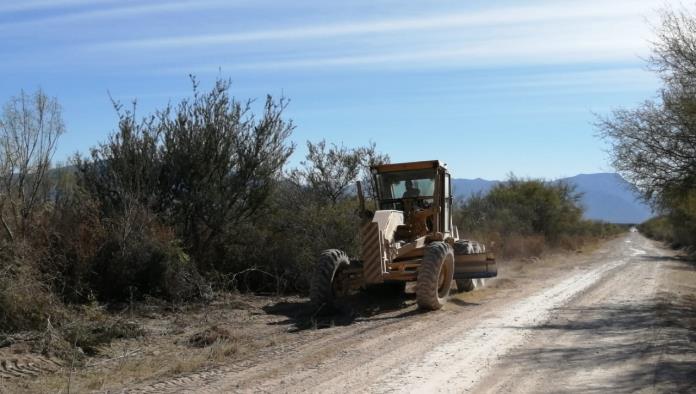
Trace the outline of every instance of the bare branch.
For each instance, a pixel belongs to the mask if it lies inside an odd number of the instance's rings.
[[[3,224],[9,237],[12,227],[23,236],[40,200],[39,195],[56,148],[57,141],[65,130],[60,106],[55,98],[50,98],[39,90],[31,96],[22,91],[19,96],[11,98],[4,107],[0,122],[0,185],[0,214],[5,215],[5,209],[9,208],[8,221],[3,218]]]

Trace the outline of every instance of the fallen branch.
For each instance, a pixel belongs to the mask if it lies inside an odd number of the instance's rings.
[[[239,275],[246,274],[252,272],[258,272],[267,276],[273,279],[276,283],[276,287],[279,288],[279,285],[283,279],[280,277],[272,274],[268,272],[255,267],[251,267],[235,273],[231,277],[230,284],[232,289],[237,290],[237,278]]]
[[[85,368],[91,368],[114,361],[133,356],[143,352],[141,351],[144,351],[140,348],[125,353],[121,356],[116,357],[92,363],[86,365]]]

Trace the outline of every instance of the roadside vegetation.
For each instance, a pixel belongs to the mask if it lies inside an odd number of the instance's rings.
[[[325,248],[338,247],[357,256],[358,208],[354,192],[355,180],[368,178],[370,165],[390,160],[372,144],[356,148],[308,141],[306,158],[295,168],[288,169],[287,160],[296,147],[288,140],[295,126],[283,114],[288,100],[266,97],[259,114],[252,113],[253,102],[239,102],[231,97],[229,82],[219,79],[209,91],[202,91],[194,78],[192,97],[138,120],[135,110],[114,102],[120,120],[115,131],[86,155],[75,156],[68,165],[51,169],[51,161],[65,127],[59,102],[40,91],[32,95],[22,92],[4,105],[0,124],[0,334],[29,330],[44,332],[53,343],[43,351],[67,354],[70,346],[90,347],[114,337],[140,334],[119,321],[105,322],[109,315],[100,304],[120,312],[145,299],[157,299],[176,305],[188,302],[209,302],[217,291],[306,292],[316,256]]]
[[[289,140],[295,126],[284,114],[288,100],[268,97],[259,105],[232,99],[229,81],[218,80],[210,90],[202,90],[194,78],[192,97],[164,108],[144,118],[136,118],[136,108],[114,103],[119,120],[111,135],[87,154],[77,155],[67,164],[53,169],[50,163],[65,128],[59,103],[41,91],[32,94],[22,93],[6,102],[0,120],[0,348],[14,344],[17,332],[30,333],[32,352],[67,360],[73,368],[117,338],[133,338],[147,333],[129,318],[141,302],[179,308],[187,304],[205,305],[228,292],[306,293],[315,260],[323,249],[340,248],[353,257],[359,254],[358,232],[360,221],[354,182],[362,179],[368,196],[372,195],[369,166],[390,161],[374,144],[356,147],[329,144],[325,141],[307,142],[307,157],[292,169],[287,162],[295,147]],[[484,196],[477,196],[458,205],[454,214],[462,235],[481,238],[506,257],[537,256],[550,248],[578,249],[587,239],[608,236],[621,230],[616,226],[584,221],[578,195],[569,185],[512,178]]]
[[[583,208],[580,203],[580,194],[576,192],[573,186],[562,182],[547,182],[535,179],[522,179],[511,176],[507,181],[496,185],[487,195],[476,195],[461,203],[455,214],[455,222],[462,236],[482,240],[501,257],[509,258],[520,257],[536,257],[551,249],[570,250],[577,250],[586,244],[599,239],[612,236],[627,230],[623,226],[601,222],[582,219]]]
[[[611,144],[614,167],[639,188],[660,214],[658,218],[645,222],[640,228],[645,234],[668,242],[677,247],[687,247],[693,251],[696,246],[696,13],[685,8],[663,10],[662,25],[657,28],[658,37],[648,64],[661,79],[662,86],[657,93],[657,99],[647,100],[637,108],[615,110],[611,116],[601,119],[598,125],[602,136]]]

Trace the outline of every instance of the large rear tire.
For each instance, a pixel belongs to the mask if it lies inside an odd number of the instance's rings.
[[[453,246],[455,256],[460,255],[469,255],[477,253],[477,249],[480,250],[480,247],[478,243],[474,241],[462,240],[456,240]],[[474,280],[470,278],[466,278],[464,279],[456,279],[457,292],[459,293],[472,291],[476,288],[476,284]]]
[[[485,253],[486,249],[484,245],[476,241],[464,240],[458,240],[454,242],[453,248],[455,255],[466,255],[478,253]]]
[[[456,280],[455,280],[458,292],[460,293],[473,291],[476,287],[473,279],[458,279]]]
[[[333,306],[337,296],[336,291],[337,284],[336,279],[339,270],[349,267],[350,262],[347,256],[343,251],[336,249],[329,249],[321,253],[314,271],[310,288],[310,300],[313,305],[318,308],[325,306]]]
[[[431,310],[441,309],[445,302],[450,290],[454,272],[454,256],[452,248],[447,244],[443,242],[433,242],[426,247],[423,259],[418,272],[416,292],[417,305],[422,309]]]

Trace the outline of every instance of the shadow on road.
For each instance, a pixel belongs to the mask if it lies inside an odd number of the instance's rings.
[[[396,320],[425,313],[417,308],[415,300],[415,293],[408,291],[401,294],[373,292],[359,292],[343,299],[334,307],[324,306],[318,310],[307,301],[281,302],[265,306],[263,310],[268,314],[284,316],[287,319],[272,324],[290,325],[293,332],[309,329],[319,329],[337,326],[346,326],[362,320],[381,321]],[[480,304],[467,302],[452,296],[447,302],[461,307],[472,307]]]
[[[673,262],[676,264],[670,264],[666,269],[675,270],[692,271],[696,270],[696,260],[690,259],[685,256],[665,256],[647,255],[643,255],[639,257],[642,261],[655,263],[666,262]]]
[[[413,308],[415,301],[415,294],[408,292],[401,294],[372,294],[360,292],[343,299],[334,306],[322,306],[319,310],[306,301],[289,302],[285,301],[266,306],[262,309],[268,314],[284,316],[288,319],[273,324],[286,324],[294,327],[289,331],[299,331],[307,329],[318,329],[336,326],[344,326],[352,324],[357,320],[369,318],[375,320],[397,319],[421,313]],[[403,313],[393,314],[398,311]]]
[[[559,308],[552,322],[533,328],[543,332],[548,331],[548,338],[572,338],[572,345],[548,346],[520,351],[511,355],[509,361],[530,369],[530,373],[547,370],[551,373],[581,373],[585,371],[607,370],[618,371],[608,385],[589,377],[581,387],[568,387],[569,391],[592,393],[629,393],[643,388],[654,387],[659,392],[696,392],[696,298],[693,294],[675,297],[673,293],[660,293],[652,302],[644,304],[629,303],[606,305],[590,308]]]

